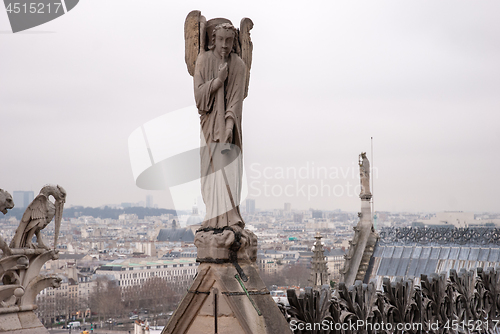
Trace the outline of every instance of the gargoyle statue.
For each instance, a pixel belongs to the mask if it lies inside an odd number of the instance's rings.
[[[66,195],[66,191],[61,186],[47,185],[41,189],[40,193],[27,208],[25,212],[10,244],[10,248],[40,248],[49,249],[42,240],[40,231],[46,227],[55,216],[55,227],[54,250],[56,247]],[[37,236],[37,246],[32,244],[33,235]],[[55,198],[55,204],[49,200],[49,195]]]
[[[14,203],[11,195],[6,191],[2,189],[0,189],[0,212],[4,213],[2,214],[7,214],[7,210],[10,209],[11,209],[14,207]]]
[[[0,210],[3,214],[7,214],[8,210],[8,209],[12,209],[14,207],[14,203],[11,194],[6,191],[2,189],[0,189]],[[0,248],[3,252],[4,255],[11,255],[11,252],[6,242],[0,236]]]

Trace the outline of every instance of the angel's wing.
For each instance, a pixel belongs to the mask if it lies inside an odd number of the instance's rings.
[[[252,58],[253,45],[251,41],[250,35],[250,31],[253,27],[253,23],[251,19],[247,18],[243,18],[240,23],[239,39],[240,49],[241,50],[239,55],[246,65],[247,69],[246,78],[245,93],[244,97],[246,97],[248,94],[249,81]]]
[[[185,49],[185,61],[190,75],[193,76],[197,57],[200,51],[200,21],[202,17],[201,12],[197,10],[193,10],[188,14],[186,18],[184,27]]]
[[[10,248],[18,248],[22,247],[23,237],[26,233],[29,230],[39,223],[43,221],[47,218],[47,198],[44,194],[39,194],[28,206],[23,215],[20,223],[10,244]]]

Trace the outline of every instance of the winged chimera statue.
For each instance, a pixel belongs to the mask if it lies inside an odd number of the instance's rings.
[[[23,215],[20,223],[10,244],[10,248],[40,248],[49,249],[43,242],[40,231],[46,227],[52,220],[55,216],[55,230],[54,249],[56,248],[57,240],[61,224],[63,209],[66,197],[66,191],[58,185],[46,185],[41,189],[40,193],[30,204]],[[37,238],[37,246],[33,245],[31,240],[34,234]],[[54,197],[56,203],[52,203],[49,199],[50,195]]]
[[[65,190],[58,186],[45,186],[27,208],[23,216],[9,248],[2,238],[0,238],[0,248],[3,252],[0,256],[0,324],[8,323],[7,333],[49,333],[33,312],[37,308],[36,299],[39,292],[47,288],[59,288],[62,279],[54,274],[49,275],[39,274],[43,264],[50,260],[55,260],[59,258],[58,252],[55,248],[59,231],[66,194]],[[55,234],[54,249],[50,249],[42,243],[40,230],[48,225],[55,215]],[[6,214],[8,210],[14,207],[12,196],[0,188],[0,212]],[[38,245],[33,245],[31,240],[34,234],[37,238]],[[54,196],[55,204],[49,201],[49,196]],[[6,326],[0,325],[0,332],[5,332],[1,329]],[[7,319],[20,319],[15,322]],[[30,319],[25,322],[21,319]]]

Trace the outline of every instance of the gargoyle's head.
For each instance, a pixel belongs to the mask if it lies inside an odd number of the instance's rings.
[[[0,189],[0,212],[4,213],[2,214],[7,214],[7,210],[10,209],[11,209],[14,207],[14,203],[11,195],[6,191],[2,189]]]

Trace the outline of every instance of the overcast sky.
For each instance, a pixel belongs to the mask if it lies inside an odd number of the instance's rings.
[[[291,202],[293,209],[359,210],[359,199],[351,187],[359,184],[357,161],[359,152],[367,151],[370,159],[370,137],[374,137],[374,197],[376,210],[401,211],[500,211],[497,200],[500,184],[500,3],[496,1],[245,1],[174,1],[82,0],[74,9],[56,20],[20,33],[12,34],[5,9],[0,11],[0,124],[2,144],[0,171],[0,187],[9,191],[32,190],[36,193],[47,183],[59,184],[67,190],[67,204],[88,206],[143,201],[148,193],[160,207],[173,208],[170,191],[148,191],[137,188],[132,172],[127,139],[141,125],[165,114],[194,104],[192,77],[188,74],[184,59],[184,19],[191,10],[199,9],[206,18],[225,17],[238,26],[242,17],[250,17],[255,24],[251,34],[254,47],[249,92],[243,108],[244,155],[250,197],[256,198],[257,208],[282,208],[284,202]],[[280,173],[286,168],[303,173],[296,177]],[[317,177],[312,173],[326,169],[329,174]]]

